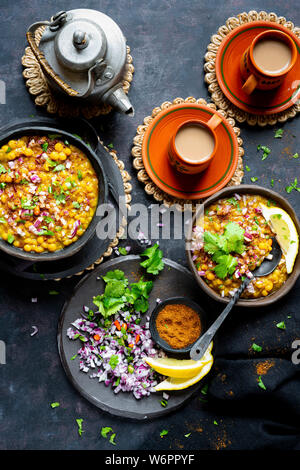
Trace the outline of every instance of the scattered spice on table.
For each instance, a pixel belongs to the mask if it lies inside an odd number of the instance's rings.
[[[182,349],[195,342],[201,334],[201,325],[199,316],[195,310],[183,304],[168,304],[158,314],[156,321],[156,327],[160,337],[168,343],[173,349]]]
[[[259,376],[264,375],[269,371],[269,369],[273,367],[275,363],[273,360],[268,360],[270,359],[263,361],[256,364],[256,371]]]

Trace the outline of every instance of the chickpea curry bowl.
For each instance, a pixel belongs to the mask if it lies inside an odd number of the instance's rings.
[[[300,260],[298,254],[300,226],[297,218],[293,210],[287,201],[275,192],[256,186],[243,185],[233,188],[226,188],[205,201],[193,219],[187,240],[187,254],[189,264],[199,285],[214,299],[224,302],[228,302],[238,289],[245,277],[250,277],[251,281],[243,293],[237,305],[243,306],[266,305],[283,296],[292,287],[300,273]],[[256,277],[251,273],[266,259],[272,259],[272,245],[275,237],[281,247],[282,255],[279,263],[271,274],[261,277]]]
[[[107,187],[106,178],[100,161],[95,153],[78,137],[64,131],[50,128],[38,128],[33,127],[22,129],[1,137],[0,144],[0,249],[13,256],[33,261],[43,261],[61,259],[72,255],[79,251],[95,233],[100,218],[97,214],[97,207],[105,202],[107,197]]]

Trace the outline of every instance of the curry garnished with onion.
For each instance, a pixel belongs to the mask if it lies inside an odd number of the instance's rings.
[[[54,135],[45,137],[37,136],[25,136],[17,140],[11,140],[0,148],[0,237],[10,244],[27,252],[41,253],[46,252],[55,252],[73,243],[84,234],[94,215],[98,200],[98,179],[92,164],[84,153],[67,141],[63,141]]]

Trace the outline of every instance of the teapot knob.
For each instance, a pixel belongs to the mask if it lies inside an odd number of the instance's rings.
[[[87,47],[89,42],[88,36],[87,36],[86,32],[84,32],[80,30],[76,30],[73,34],[73,43],[77,50],[78,49],[83,49]]]

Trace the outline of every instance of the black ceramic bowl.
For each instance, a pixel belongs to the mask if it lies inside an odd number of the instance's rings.
[[[237,186],[226,187],[204,201],[199,210],[193,217],[189,226],[186,241],[186,254],[189,266],[193,274],[195,279],[203,291],[215,300],[224,303],[228,303],[231,299],[227,297],[222,297],[206,284],[202,277],[199,276],[192,257],[192,252],[188,247],[192,237],[192,231],[200,214],[204,212],[209,206],[220,199],[232,197],[236,193],[242,195],[244,194],[259,195],[274,201],[284,210],[289,214],[294,223],[298,233],[300,236],[300,222],[294,210],[287,200],[279,194],[269,189],[256,185],[241,185]],[[240,298],[235,305],[243,307],[260,307],[269,305],[285,296],[292,288],[300,275],[300,251],[296,258],[293,270],[283,285],[276,291],[265,297],[260,297],[253,299],[248,299]]]
[[[180,304],[185,305],[193,309],[198,315],[200,319],[201,327],[201,331],[199,337],[205,332],[206,328],[206,315],[204,311],[198,304],[186,297],[172,297],[161,302],[156,306],[152,313],[150,317],[149,327],[151,334],[152,338],[163,350],[171,355],[179,355],[183,357],[187,356],[192,347],[195,342],[182,349],[175,349],[171,347],[168,343],[161,338],[157,330],[156,325],[156,319],[159,313],[166,305],[175,304]]]
[[[49,134],[57,134],[61,136],[62,140],[66,140],[84,152],[84,153],[90,161],[95,171],[98,178],[98,205],[96,209],[95,214],[90,224],[84,233],[77,241],[66,247],[55,252],[47,252],[39,254],[30,252],[26,252],[21,249],[9,244],[0,238],[0,249],[11,256],[34,262],[59,260],[73,255],[79,251],[91,238],[94,234],[98,223],[100,223],[102,216],[97,215],[99,205],[105,204],[107,200],[108,188],[106,176],[100,160],[90,147],[84,143],[84,141],[72,134],[61,129],[35,124],[37,125],[24,125],[24,127],[20,127],[16,130],[2,133],[0,137],[0,147],[12,139],[17,139],[26,135],[37,135],[46,136]]]

